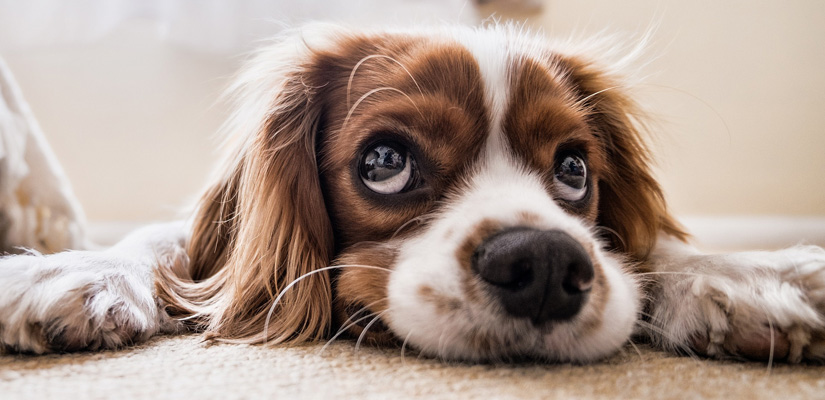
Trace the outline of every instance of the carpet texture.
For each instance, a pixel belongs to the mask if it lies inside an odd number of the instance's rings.
[[[114,399],[227,399],[266,398],[285,399],[308,398],[360,399],[517,398],[523,399],[678,398],[739,398],[756,399],[825,398],[825,366],[776,364],[770,369],[763,363],[724,362],[673,356],[642,347],[629,347],[605,361],[590,365],[546,365],[542,364],[488,365],[448,364],[407,354],[403,357],[398,349],[357,348],[352,341],[337,341],[321,352],[322,346],[311,344],[294,347],[272,347],[226,344],[204,345],[196,335],[177,337],[158,337],[142,345],[118,351],[40,356],[0,355],[0,400],[55,398]]]

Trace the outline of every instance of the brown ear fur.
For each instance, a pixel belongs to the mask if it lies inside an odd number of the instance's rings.
[[[661,188],[651,173],[649,151],[634,118],[638,112],[638,107],[624,92],[623,87],[600,68],[584,60],[572,58],[560,61],[566,66],[574,86],[582,91],[578,94],[590,111],[590,122],[604,143],[607,164],[609,168],[599,182],[598,226],[607,228],[605,236],[614,248],[628,255],[635,261],[644,261],[655,245],[660,231],[684,241],[688,236],[668,211]]]
[[[331,320],[331,287],[329,273],[313,272],[329,265],[333,247],[332,234],[321,191],[315,157],[315,131],[321,112],[321,102],[314,100],[312,90],[302,83],[304,78],[299,68],[308,61],[295,57],[274,68],[267,52],[284,59],[283,52],[269,49],[258,56],[260,62],[253,61],[237,90],[240,96],[235,130],[257,117],[255,133],[229,132],[230,135],[248,138],[235,152],[227,169],[230,173],[211,186],[201,201],[194,220],[189,246],[190,266],[188,276],[160,270],[157,283],[158,293],[172,315],[195,323],[211,337],[219,340],[257,343],[312,340],[325,336]],[[260,107],[256,116],[243,108],[256,107],[257,102],[266,102],[269,107]]]

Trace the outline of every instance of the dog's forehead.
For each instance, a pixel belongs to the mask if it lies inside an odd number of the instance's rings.
[[[496,153],[511,152],[534,169],[545,170],[551,166],[556,150],[563,143],[572,143],[580,147],[596,147],[592,133],[586,123],[587,114],[577,101],[578,89],[566,77],[566,65],[560,61],[563,57],[540,45],[524,41],[522,36],[514,35],[504,35],[496,31],[462,31],[454,38],[471,53],[479,68],[481,80],[479,84],[483,86],[486,109],[490,123],[486,138],[486,157],[496,157]]]
[[[344,47],[349,49],[339,77],[340,92],[346,90],[346,106],[339,104],[333,120],[351,122],[363,115],[362,121],[380,121],[382,116],[395,123],[416,128],[415,139],[434,153],[441,153],[441,149],[450,148],[450,159],[460,155],[475,157],[482,148],[508,149],[537,167],[546,168],[553,151],[562,141],[574,139],[582,143],[591,139],[586,124],[586,114],[576,102],[577,89],[566,77],[565,63],[556,62],[562,58],[545,47],[524,41],[522,37],[493,30],[472,30],[462,29],[428,36],[388,35],[352,38]],[[373,127],[359,127],[344,135],[344,140],[352,141],[354,135],[368,135]]]

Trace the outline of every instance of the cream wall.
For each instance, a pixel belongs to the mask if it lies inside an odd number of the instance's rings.
[[[543,13],[526,15],[531,26],[544,29],[548,35],[592,35],[603,31],[639,33],[653,29],[653,42],[648,51],[649,64],[644,68],[650,77],[635,90],[653,117],[660,176],[672,207],[678,214],[707,215],[825,215],[825,63],[825,1],[767,1],[763,0],[711,1],[582,0],[572,1],[544,0]]]
[[[40,124],[71,181],[89,219],[93,221],[142,221],[174,218],[183,206],[192,202],[206,180],[215,155],[212,134],[224,119],[223,108],[216,102],[237,64],[231,57],[190,52],[159,40],[151,24],[138,21],[123,26],[100,42],[84,45],[39,48],[8,52],[3,55],[16,77]]]
[[[656,117],[656,145],[660,171],[672,208],[681,215],[825,215],[825,44],[825,2],[805,1],[672,1],[546,0],[543,12],[530,14],[529,24],[554,35],[590,34],[606,30],[638,34],[655,25],[647,83],[635,89]],[[132,23],[97,44],[18,51],[5,55],[92,220],[139,220],[168,218],[204,184],[213,156],[209,137],[223,117],[221,106],[211,107],[237,61],[216,55],[195,54],[159,41],[141,23]]]

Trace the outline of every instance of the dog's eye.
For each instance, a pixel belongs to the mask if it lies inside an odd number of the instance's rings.
[[[567,155],[560,158],[561,160],[557,166],[555,172],[554,182],[558,197],[570,202],[581,200],[585,195],[587,191],[587,172],[586,165],[583,159],[575,155]]]
[[[414,161],[405,148],[396,144],[381,143],[370,148],[363,154],[360,166],[361,179],[368,188],[380,194],[393,194],[401,192],[408,187],[413,175],[413,167]]]

